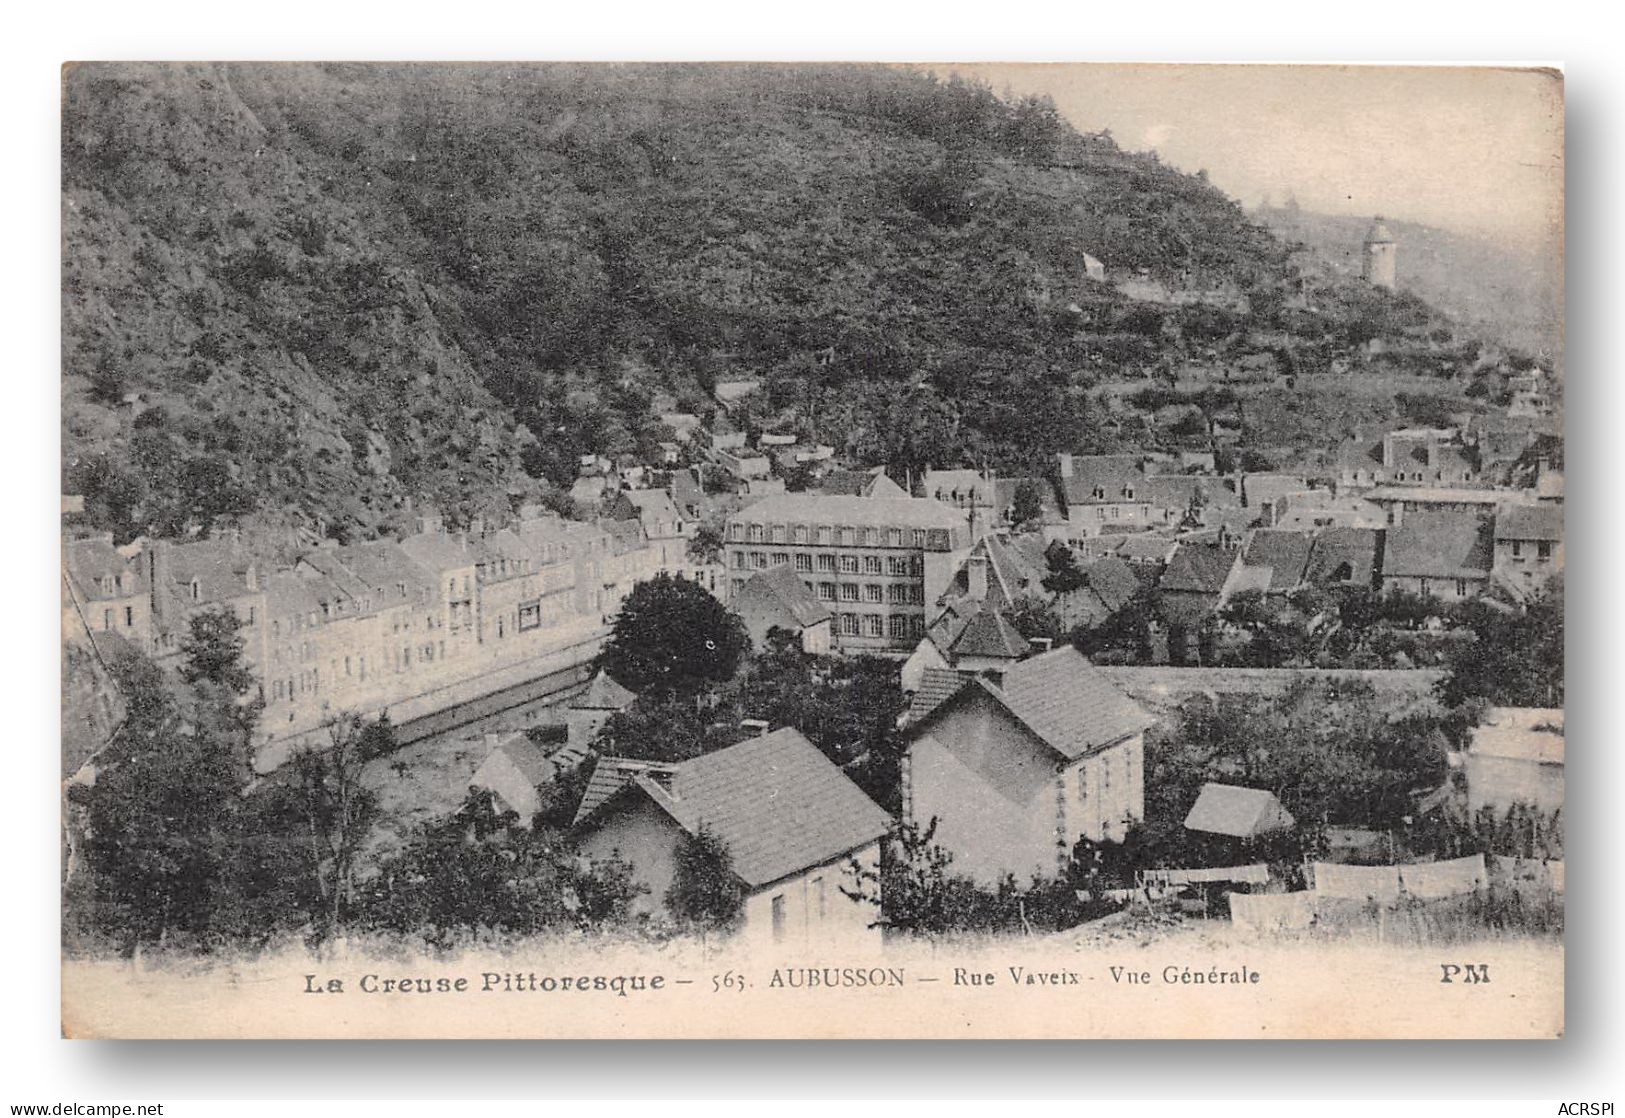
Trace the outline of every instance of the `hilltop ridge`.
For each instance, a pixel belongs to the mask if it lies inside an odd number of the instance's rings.
[[[709,414],[714,380],[747,374],[765,381],[745,420],[829,441],[851,462],[1034,468],[1059,450],[1100,451],[1122,445],[1095,390],[1103,380],[1159,376],[1192,362],[1227,367],[1264,354],[1291,370],[1322,372],[1381,337],[1395,354],[1425,339],[1430,371],[1460,343],[1448,322],[1411,294],[1389,295],[1337,276],[1305,277],[1286,246],[1205,181],[1071,127],[1041,98],[1006,101],[975,84],[882,67],[780,66],[84,65],[68,69],[64,97],[64,491],[85,494],[87,521],[127,539],[250,521],[358,538],[398,528],[408,499],[428,499],[459,523],[568,486],[577,455],[645,450],[669,434],[654,417],[662,406]]]

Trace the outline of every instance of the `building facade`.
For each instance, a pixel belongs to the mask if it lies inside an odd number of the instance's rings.
[[[921,828],[935,824],[934,841],[953,856],[952,870],[993,886],[1009,875],[1024,883],[1034,876],[1054,877],[1065,867],[1079,838],[1120,841],[1133,821],[1144,818],[1144,732],[1154,720],[1136,703],[1116,689],[1076,650],[1068,646],[1016,663],[991,676],[970,679],[909,727],[904,798],[906,818]]]
[[[908,653],[924,634],[928,607],[932,606],[969,550],[969,526],[958,511],[930,499],[874,498],[794,494],[766,498],[734,514],[728,522],[725,550],[730,594],[738,593],[756,572],[787,565],[834,617],[831,626],[834,647],[843,652]]]

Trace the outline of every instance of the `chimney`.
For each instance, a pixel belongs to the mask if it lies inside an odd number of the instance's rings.
[[[1027,640],[1033,650],[1034,654],[1046,653],[1052,650],[1053,642],[1051,638],[1047,637],[1032,637]]]
[[[245,571],[244,578],[246,588],[251,591],[259,591],[259,584],[257,564],[250,562]]]
[[[760,719],[749,718],[741,720],[740,728],[748,733],[749,737],[760,737],[767,733],[770,725],[768,721]]]
[[[1073,462],[1073,455],[1069,453],[1061,453],[1059,456],[1059,462],[1060,476],[1064,479],[1074,477]]]
[[[1389,516],[1389,522],[1390,526],[1397,528],[1401,526],[1403,521],[1404,507],[1404,502],[1402,500],[1394,502],[1391,508]]]
[[[161,620],[166,612],[164,608],[172,577],[170,545],[168,541],[155,540],[149,543],[148,548],[150,606],[153,617]]]
[[[967,563],[968,596],[971,601],[979,603],[986,599],[988,592],[988,559],[985,551],[972,554]]]
[[[1537,482],[1548,474],[1550,467],[1550,457],[1543,455],[1536,458],[1536,478]]]

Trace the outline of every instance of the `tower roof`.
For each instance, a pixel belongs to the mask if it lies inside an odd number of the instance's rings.
[[[1394,243],[1394,239],[1385,224],[1383,219],[1379,214],[1374,220],[1365,237],[1364,244]]]

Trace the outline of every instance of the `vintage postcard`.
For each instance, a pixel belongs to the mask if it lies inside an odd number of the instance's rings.
[[[1563,92],[1560,72],[1496,67],[896,64],[83,64],[62,69],[62,1030],[67,1037],[1554,1038],[1564,1034]]]

